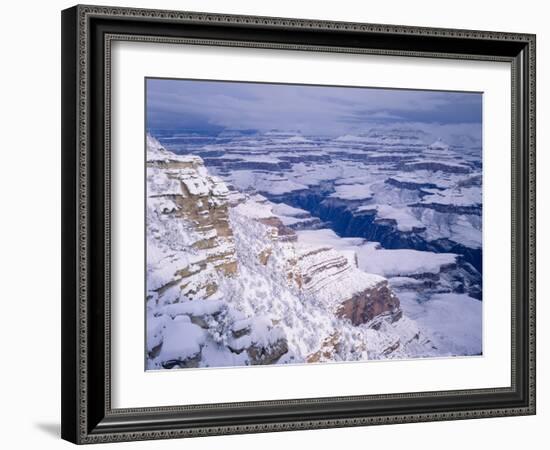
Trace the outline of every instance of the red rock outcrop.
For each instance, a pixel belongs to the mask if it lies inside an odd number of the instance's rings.
[[[349,299],[343,302],[337,311],[337,316],[349,319],[354,325],[358,325],[369,322],[376,317],[382,314],[388,313],[392,315],[393,319],[399,318],[401,313],[400,306],[400,302],[398,298],[388,285],[387,281],[383,281],[370,288],[366,289],[355,294]]]

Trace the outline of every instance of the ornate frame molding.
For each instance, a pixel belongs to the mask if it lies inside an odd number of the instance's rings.
[[[63,260],[63,378],[70,381],[63,389],[62,437],[77,443],[90,443],[322,428],[535,414],[535,35],[523,34],[279,18],[91,6],[77,6],[63,12],[63,75],[64,79],[63,116],[63,205],[64,241]],[[499,61],[512,63],[512,107],[513,199],[512,223],[513,231],[513,304],[512,386],[508,388],[352,397],[343,397],[248,403],[112,410],[110,399],[110,99],[111,43],[116,40],[298,50]],[[172,414],[223,408],[322,405],[353,400],[374,401],[396,399],[413,402],[424,397],[469,397],[517,393],[518,383],[523,386],[522,399],[503,407],[494,406],[396,414],[369,414],[301,420],[286,420],[238,424],[171,426],[169,420]],[[462,51],[449,53],[439,50],[436,45],[423,50],[389,48],[277,42],[194,37],[154,36],[138,33],[93,31],[93,22],[100,19],[120,23],[134,22],[145,26],[153,22],[184,28],[188,25],[229,29],[234,26],[243,27],[251,33],[267,29],[272,34],[317,30],[335,33],[345,38],[348,34],[377,37],[379,43],[386,37],[398,37],[403,40],[425,38],[430,42],[452,41],[467,42],[474,51],[480,42],[499,43],[492,54]],[[91,401],[90,395],[97,395],[97,385],[90,378],[90,367],[98,361],[91,359],[90,350],[103,341],[104,373],[102,408]],[[92,279],[100,268],[103,272],[103,323],[100,327],[92,317]],[[102,104],[104,121],[99,138],[94,137],[93,97],[98,95],[96,78],[104,70]],[[91,252],[91,234],[97,236],[97,221],[102,221],[103,266],[95,270],[97,259]],[[96,179],[97,169],[91,162],[99,141],[103,147],[101,165],[103,180]],[[519,332],[525,339],[521,360],[517,359]],[[517,331],[517,310],[523,313],[522,329]],[[96,201],[104,210],[104,217],[97,217]],[[103,46],[100,68],[96,54],[100,53],[97,41]],[[96,328],[103,333],[103,338],[90,337]],[[516,293],[527,292],[527,297],[519,298]],[[98,182],[104,184],[98,192],[96,187]]]

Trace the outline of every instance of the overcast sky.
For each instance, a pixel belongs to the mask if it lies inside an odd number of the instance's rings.
[[[477,139],[481,139],[482,94],[473,93],[388,89],[356,88],[208,81],[147,79],[147,128],[151,130],[160,129],[208,131],[220,131],[224,129],[251,129],[266,131],[271,129],[298,130],[307,135],[325,135],[334,136],[367,131],[374,127],[398,126],[415,127],[443,136],[454,134],[463,134]]]

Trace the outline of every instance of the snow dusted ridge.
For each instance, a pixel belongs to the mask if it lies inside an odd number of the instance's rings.
[[[226,134],[209,138],[210,142],[195,145],[183,140],[177,144],[169,143],[175,151],[200,155],[210,170],[241,191],[252,189],[275,201],[306,210],[322,220],[333,221],[336,207],[349,211],[345,222],[333,223],[340,235],[361,235],[371,240],[380,241],[384,247],[417,248],[420,240],[435,251],[461,250],[469,262],[481,271],[481,142],[464,137],[455,137],[453,145],[419,130],[395,127],[390,129],[374,129],[367,132],[333,138],[325,137],[303,137],[299,133],[279,132],[244,134],[234,131],[229,139]],[[365,230],[364,221],[372,219],[377,226]],[[463,251],[465,246],[474,251]]]
[[[400,300],[383,273],[374,274],[364,270],[380,251],[361,239],[344,239],[324,228],[304,210],[270,202],[263,196],[230,190],[220,178],[210,175],[200,157],[177,155],[166,150],[153,137],[147,136],[147,339],[146,360],[148,369],[160,369],[344,361],[480,353],[475,343],[466,336],[463,343],[438,337],[432,319],[425,330],[403,312]],[[436,262],[427,261],[431,274],[444,277],[443,265],[455,262],[452,255]],[[450,300],[442,295],[439,299],[439,308],[445,311]],[[397,273],[415,283],[414,273]],[[288,144],[305,143],[301,140],[288,139]],[[312,226],[308,231],[299,231],[305,223]]]
[[[200,157],[179,156],[164,150],[156,140],[148,135],[147,176],[147,281],[149,295],[159,296],[160,293],[166,301],[173,302],[183,294],[190,298],[208,298],[218,289],[212,278],[218,273],[229,276],[235,273],[237,268],[234,241],[228,218],[228,198],[229,191],[221,179],[209,176]]]

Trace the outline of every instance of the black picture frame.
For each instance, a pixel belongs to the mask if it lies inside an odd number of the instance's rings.
[[[351,426],[535,414],[535,35],[525,34],[245,16],[78,5],[62,12],[62,437],[76,444]],[[510,387],[484,389],[270,401],[224,404],[123,409],[111,409],[110,282],[110,44],[116,40],[152,41],[162,43],[191,42],[195,44],[300,50],[497,61],[508,61],[512,68],[512,209],[511,213],[512,233],[512,382]]]

